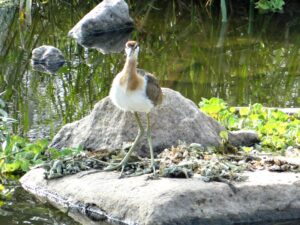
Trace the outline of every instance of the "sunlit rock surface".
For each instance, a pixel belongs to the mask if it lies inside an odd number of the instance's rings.
[[[64,211],[84,224],[95,224],[95,222],[88,222],[87,217],[96,220],[106,220],[141,225],[172,225],[176,224],[193,225],[197,224],[214,225],[221,225],[283,220],[300,218],[300,175],[293,173],[274,173],[266,171],[258,171],[245,173],[249,178],[246,182],[229,184],[217,182],[206,183],[196,177],[189,179],[179,179],[161,178],[157,180],[149,180],[147,175],[137,177],[118,179],[119,174],[114,172],[105,172],[91,173],[87,171],[53,180],[45,180],[43,176],[44,170],[40,168],[32,170],[21,178],[22,185],[25,189],[41,199],[46,200],[56,207]]]
[[[32,56],[31,60],[32,68],[35,70],[42,72],[50,73],[51,74],[56,72],[65,62],[64,56],[60,50],[52,46],[47,45],[43,45],[34,49],[32,52]]]
[[[219,134],[225,128],[216,121],[202,113],[196,105],[190,100],[182,96],[180,93],[167,88],[163,88],[164,99],[162,105],[155,107],[151,113],[151,122],[153,143],[154,151],[157,153],[161,152],[164,148],[178,145],[178,140],[188,144],[193,143],[200,143],[203,147],[210,146],[220,146],[222,141]],[[138,127],[133,115],[131,112],[124,112],[115,107],[108,96],[95,105],[94,109],[89,115],[78,121],[65,125],[54,138],[51,144],[52,147],[60,148],[65,147],[76,147],[80,144],[84,149],[95,150],[101,150],[105,149],[112,150],[121,149],[124,142],[132,142],[136,136],[138,131]],[[245,135],[239,133],[229,135],[229,141],[236,145],[250,145],[258,141],[257,135],[252,133]],[[140,156],[144,156],[148,154],[148,144],[145,136],[138,147]],[[142,118],[144,127],[146,127],[146,118],[143,113]]]
[[[87,14],[69,31],[68,35],[71,37],[76,39],[78,43],[83,44],[87,42],[95,36],[108,32],[115,31],[132,28],[133,26],[133,21],[130,17],[127,3],[123,0],[104,0]]]

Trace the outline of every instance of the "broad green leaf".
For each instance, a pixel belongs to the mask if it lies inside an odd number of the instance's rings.
[[[243,116],[247,116],[249,114],[250,110],[249,108],[245,107],[246,108],[241,108],[239,112],[240,115]]]
[[[20,168],[21,164],[19,161],[16,161],[12,163],[8,163],[4,164],[3,172],[5,173],[9,173],[14,172],[18,170]]]
[[[22,160],[21,166],[20,166],[23,172],[24,171],[28,171],[30,166],[29,161],[25,160],[23,162]]]

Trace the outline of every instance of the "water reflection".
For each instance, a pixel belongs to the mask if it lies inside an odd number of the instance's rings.
[[[0,211],[0,224],[3,225],[28,224],[29,225],[51,225],[55,224],[74,225],[80,225],[76,222],[63,213],[48,204],[44,204],[37,200],[31,195],[21,188],[20,184],[15,180],[9,180],[5,179],[5,189],[10,193],[9,197],[4,197],[0,195],[1,199],[0,202],[1,206]],[[106,225],[104,223],[100,225]],[[1,181],[3,181],[1,176]]]
[[[126,29],[124,30],[116,31],[105,33],[103,33],[98,35],[92,34],[94,35],[83,36],[77,40],[79,44],[80,44],[84,47],[97,50],[103,54],[119,53],[124,50],[124,47],[126,43],[130,38],[131,37],[132,29]]]
[[[63,67],[64,62],[52,63],[44,64],[46,63],[40,63],[33,60],[31,62],[32,69],[36,71],[52,74],[56,74],[54,73],[57,72],[62,65]]]
[[[51,74],[55,74],[55,73],[60,67],[64,65],[65,61],[62,52],[58,49],[52,46],[48,46],[44,45],[34,49],[32,52],[32,56],[31,61],[32,69],[38,71],[47,73]]]

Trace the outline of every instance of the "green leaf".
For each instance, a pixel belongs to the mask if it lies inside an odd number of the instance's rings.
[[[246,108],[241,108],[239,112],[240,115],[243,116],[247,116],[249,114],[250,110],[249,108],[245,107]]]
[[[4,164],[4,167],[2,172],[7,173],[15,172],[16,171],[20,168],[21,164],[20,161],[16,161],[12,163],[8,163]]]
[[[253,147],[244,147],[246,146],[242,147],[243,150],[248,153],[252,151],[253,149]]]
[[[225,141],[228,141],[228,131],[221,131],[219,134],[221,138]]]
[[[23,172],[24,171],[28,171],[30,167],[29,161],[25,160],[23,162],[22,160],[21,166],[20,166]]]
[[[4,117],[8,117],[8,113],[2,109],[0,107],[0,115],[2,115]]]

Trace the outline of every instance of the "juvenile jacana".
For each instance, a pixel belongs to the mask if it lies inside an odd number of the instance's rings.
[[[154,156],[152,144],[150,120],[150,111],[157,105],[161,104],[163,97],[162,91],[155,77],[151,74],[143,70],[137,68],[137,64],[139,49],[139,44],[135,41],[128,41],[125,47],[126,57],[126,61],[122,71],[116,75],[112,84],[109,95],[114,105],[124,111],[129,111],[133,112],[139,128],[139,130],[134,142],[125,156],[119,164],[111,165],[105,168],[106,171],[116,170],[117,169],[122,168],[121,175],[128,160],[133,151],[134,151],[144,132],[143,126],[139,117],[138,112],[146,113],[147,121],[147,138],[150,150],[151,166],[155,174]]]

